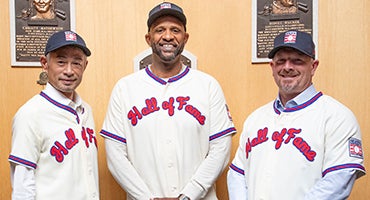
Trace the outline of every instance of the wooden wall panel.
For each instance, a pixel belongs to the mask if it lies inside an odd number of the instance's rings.
[[[186,49],[198,57],[198,69],[213,75],[221,83],[238,132],[233,139],[232,154],[234,155],[245,118],[255,109],[274,98],[277,92],[268,64],[251,64],[251,1],[221,0],[216,2],[211,0],[195,1],[177,0],[173,2],[182,6],[188,18],[188,30],[190,36]],[[370,14],[367,9],[370,3],[366,0],[351,1],[339,0],[319,1],[319,54],[320,64],[314,80],[317,88],[334,97],[352,109],[358,119],[363,133],[365,156],[365,166],[369,168],[370,137],[370,114],[370,69],[367,65],[370,61],[370,26]],[[146,25],[147,14],[150,9],[161,1],[145,0],[138,1],[122,0],[109,0],[104,2],[96,0],[76,0],[76,31],[83,36],[92,52],[83,82],[78,90],[84,99],[93,106],[97,130],[101,127],[112,87],[120,77],[133,72],[133,57],[147,48],[144,37],[147,30]],[[0,199],[10,199],[11,193],[9,165],[7,158],[10,151],[11,135],[11,120],[18,108],[31,97],[43,88],[35,83],[41,68],[15,68],[10,66],[10,54],[9,1],[0,1],[1,10],[0,15],[0,59],[0,130],[2,140],[0,140],[0,186]],[[99,138],[99,161],[101,200],[125,199],[125,194],[111,176],[106,165],[104,145],[102,138]],[[370,198],[370,178],[366,175],[356,182],[350,200],[364,200]],[[227,200],[226,173],[217,181],[217,191],[221,200]]]

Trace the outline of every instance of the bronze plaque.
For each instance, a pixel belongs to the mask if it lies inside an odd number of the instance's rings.
[[[64,30],[74,30],[74,0],[10,0],[11,10],[10,9],[11,17],[11,44],[12,66],[40,66],[39,60],[40,56],[44,54],[44,50],[48,37],[57,31]]]
[[[316,44],[317,44],[317,0],[253,0],[252,11],[253,16],[252,31],[252,62],[269,62],[268,55],[269,51],[273,48],[273,39],[280,33],[289,30],[299,30],[311,34]]]

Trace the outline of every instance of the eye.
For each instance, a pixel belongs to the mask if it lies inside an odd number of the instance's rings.
[[[156,31],[154,32],[159,33],[161,33],[165,30],[162,28],[158,28],[154,30]]]
[[[75,61],[71,63],[73,64],[72,65],[76,67],[82,67],[82,62],[79,62]]]
[[[305,62],[303,60],[299,59],[296,59],[292,60],[292,63],[296,65],[303,65]]]
[[[66,64],[66,61],[62,60],[58,60],[57,63],[58,65],[62,66]]]
[[[281,65],[285,63],[287,61],[284,59],[278,59],[277,61],[276,59],[276,64],[279,65]]]
[[[171,30],[173,31],[171,32],[177,33],[181,32],[180,29],[176,28],[175,28]]]

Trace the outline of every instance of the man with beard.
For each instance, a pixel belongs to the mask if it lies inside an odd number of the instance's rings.
[[[354,115],[348,108],[331,97],[318,92],[313,85],[312,80],[319,63],[315,58],[315,46],[310,35],[304,32],[292,30],[282,33],[275,38],[274,47],[267,56],[273,59],[270,63],[274,79],[279,89],[277,98],[253,112],[246,120],[240,138],[240,145],[233,160],[228,173],[228,185],[230,200],[256,199],[287,200],[303,199],[308,200],[318,200],[347,199],[350,193],[355,180],[365,174],[360,128]]]
[[[200,199],[217,200],[214,183],[228,164],[230,153],[231,137],[236,131],[232,122],[221,87],[215,79],[204,73],[190,68],[181,63],[180,57],[189,36],[186,30],[186,18],[181,8],[171,3],[165,2],[155,6],[149,13],[148,24],[148,32],[145,36],[146,42],[152,47],[152,64],[142,70],[127,76],[118,81],[112,92],[106,116],[101,133],[105,140],[108,166],[112,174],[120,185],[127,193],[127,199],[189,199],[193,200]]]

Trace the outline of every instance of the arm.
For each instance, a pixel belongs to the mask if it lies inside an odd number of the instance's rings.
[[[108,167],[111,173],[115,179],[124,190],[131,196],[135,199],[150,199],[152,195],[149,189],[146,185],[130,162],[127,157],[126,145],[114,141],[110,139],[105,139],[105,144],[107,155],[107,159]]]
[[[34,200],[36,196],[36,190],[35,179],[34,170],[30,168],[28,168],[24,166],[13,163],[11,163],[11,179],[13,191],[12,192],[12,200]]]
[[[151,193],[149,189],[129,160],[128,157],[127,148],[124,134],[124,125],[123,116],[125,112],[125,108],[123,104],[125,100],[122,95],[122,85],[119,83],[117,83],[114,88],[112,92],[105,119],[104,120],[102,131],[100,133],[104,138],[106,151],[107,163],[109,170],[117,182],[127,193],[130,196],[134,199],[144,199],[149,200],[151,197]]]
[[[12,190],[12,200],[32,200],[36,199],[36,175],[35,173],[40,155],[42,143],[41,142],[39,128],[40,116],[45,116],[39,113],[38,107],[33,104],[25,104],[18,110],[13,119],[12,128],[12,134],[11,151],[7,160],[10,162],[10,174]]]
[[[361,144],[361,132],[357,120],[351,111],[340,103],[333,101],[333,103],[327,112],[329,113],[325,131],[326,135],[325,140],[325,156],[323,168],[325,170],[323,173],[323,177],[315,183],[305,196],[305,200],[316,199],[321,199],[325,200],[330,199],[347,199],[353,187],[355,179],[365,174],[365,170],[363,166],[363,154]]]
[[[363,166],[363,154],[361,144],[361,132],[357,120],[351,111],[340,103],[333,101],[332,107],[327,108],[329,113],[325,128],[325,157],[323,165],[324,172],[323,173],[323,177],[315,183],[305,196],[305,200],[316,199],[321,199],[325,200],[330,199],[347,199],[353,187],[355,179],[365,174],[365,170]]]
[[[214,140],[210,142],[210,149],[208,154],[204,161],[203,161],[190,181],[180,193],[187,196],[193,200],[203,198],[207,194],[208,190],[215,182],[219,176],[223,171],[227,165],[230,157],[231,135],[230,135]]]
[[[248,198],[248,189],[246,177],[247,172],[245,170],[246,161],[245,146],[245,137],[246,135],[247,119],[244,123],[242,132],[239,139],[239,143],[238,147],[231,164],[230,165],[227,177],[227,182],[229,197],[230,200],[247,200]]]
[[[315,199],[326,200],[347,199],[349,196],[356,178],[356,170],[352,169],[342,169],[344,170],[339,170],[328,174],[318,181],[309,191],[305,196],[304,200],[317,200]]]
[[[244,176],[241,174],[231,169],[229,169],[227,176],[227,182],[229,197],[230,200],[247,200],[247,196],[248,189],[246,185]]]

